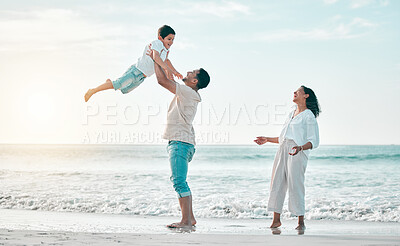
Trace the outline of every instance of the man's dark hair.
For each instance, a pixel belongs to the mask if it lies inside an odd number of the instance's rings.
[[[201,69],[200,67],[199,72],[196,76],[197,80],[198,80],[197,87],[199,89],[206,88],[208,85],[210,81],[210,77],[208,73],[202,68]]]
[[[175,31],[169,26],[168,25],[164,25],[158,29],[158,35],[162,37],[162,39],[163,39],[170,34],[171,34],[175,35]]]

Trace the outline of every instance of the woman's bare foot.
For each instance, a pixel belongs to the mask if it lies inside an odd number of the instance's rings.
[[[85,101],[86,103],[95,92],[95,90],[94,89],[90,89],[86,92],[85,97]]]
[[[280,235],[281,234],[281,230],[278,228],[270,228],[273,235]]]
[[[281,222],[279,221],[275,221],[277,222],[273,222],[270,227],[271,228],[277,228],[281,226]]]
[[[305,224],[300,224],[294,229],[304,231],[306,228]]]

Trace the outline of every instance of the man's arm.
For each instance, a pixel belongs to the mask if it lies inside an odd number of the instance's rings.
[[[166,70],[169,69],[172,74],[173,70],[169,67],[168,68],[167,60],[166,62],[162,61],[162,60],[160,56],[158,51],[154,50],[152,50],[151,57],[155,63],[156,63],[162,67],[162,68]],[[150,48],[151,50],[151,46],[149,46]]]
[[[182,79],[183,77],[174,67],[169,59],[167,57],[166,61],[166,65],[167,63],[168,67],[170,67],[173,73],[177,78]]]
[[[159,65],[156,63],[154,63],[156,77],[160,85],[167,89],[174,94],[176,93],[176,82],[168,79],[160,65]]]
[[[166,72],[169,79],[173,79],[173,76],[174,72],[172,68],[168,66],[167,60],[164,62],[161,58],[158,51],[154,50],[151,49],[151,45],[150,43],[149,48],[151,50],[151,54],[150,56],[153,60],[156,63],[162,67]]]

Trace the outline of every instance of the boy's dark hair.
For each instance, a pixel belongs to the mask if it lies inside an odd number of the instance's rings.
[[[168,25],[164,25],[158,29],[158,35],[162,37],[162,39],[163,39],[170,34],[171,34],[175,35],[175,31],[169,26]]]
[[[196,76],[197,80],[198,80],[197,87],[199,89],[206,88],[208,85],[210,81],[210,77],[208,73],[202,68],[201,69],[200,67],[199,72]]]

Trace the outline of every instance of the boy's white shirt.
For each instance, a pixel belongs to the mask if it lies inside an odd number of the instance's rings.
[[[149,49],[149,45],[146,45],[143,54],[138,60],[136,64],[136,66],[142,73],[148,77],[154,74],[155,73],[154,68],[154,62],[151,58],[151,57],[146,54]],[[163,45],[162,41],[161,41],[157,39],[152,42],[151,43],[151,49],[154,50],[158,52],[162,61],[165,61],[167,57],[169,50]]]

